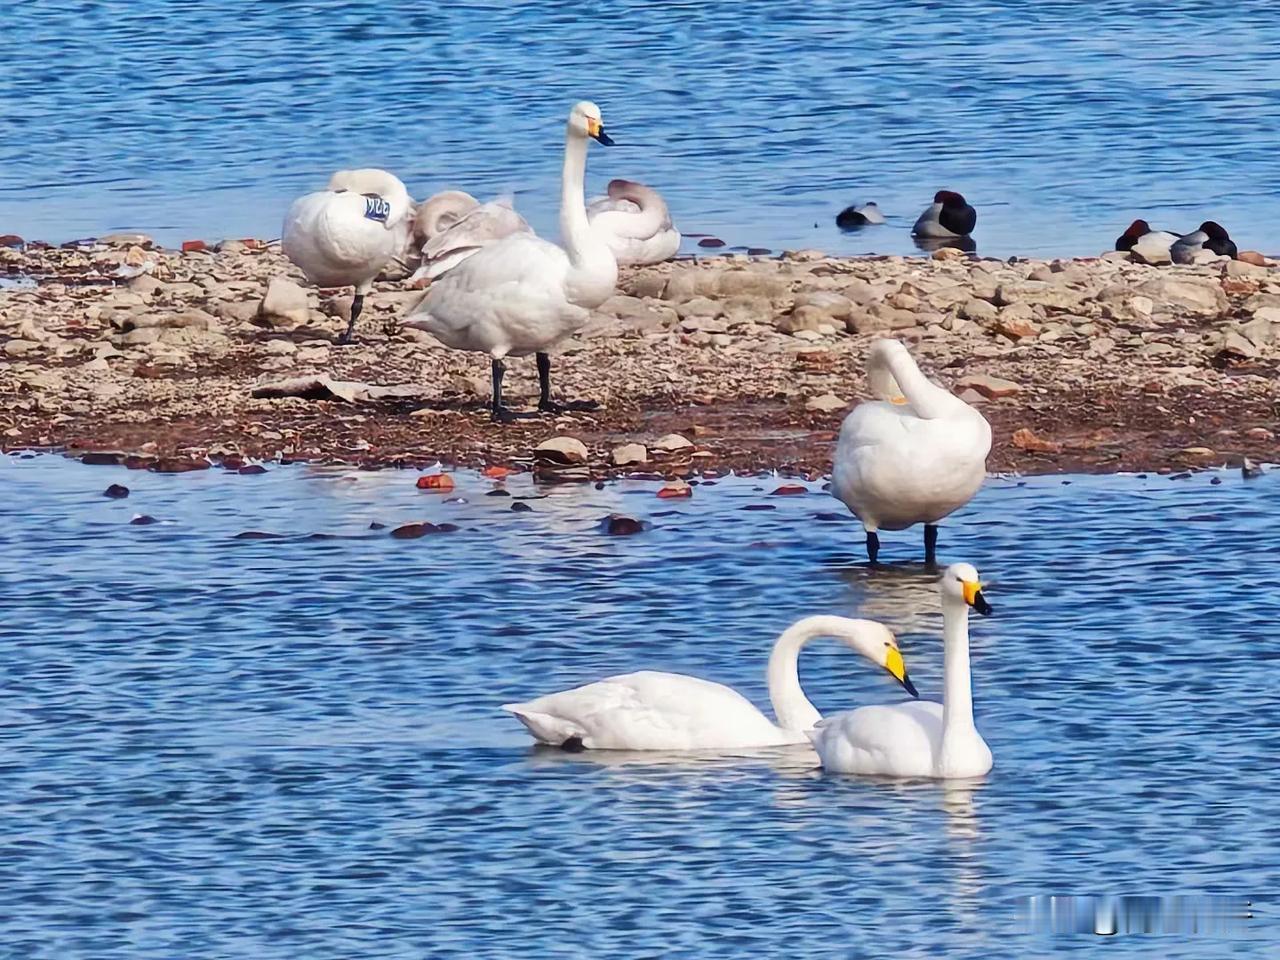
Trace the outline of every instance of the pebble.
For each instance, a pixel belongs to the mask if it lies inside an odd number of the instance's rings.
[[[844,409],[848,405],[847,401],[831,393],[827,393],[806,401],[805,406],[807,410],[824,413],[829,413]]]
[[[127,498],[131,491],[125,486],[113,483],[104,491],[103,496],[108,498],[117,499]]]
[[[629,443],[614,448],[611,452],[611,462],[616,466],[624,466],[648,463],[648,452],[644,445],[639,443]]]
[[[692,488],[688,483],[681,479],[676,479],[667,483],[657,491],[657,496],[662,499],[687,498],[692,496]]]
[[[522,501],[513,501],[510,508],[512,512],[532,512],[532,507],[528,504]]]
[[[604,533],[613,536],[627,536],[636,534],[644,531],[645,526],[640,520],[621,514],[614,513],[601,520],[601,528]]]
[[[133,516],[129,522],[132,525],[151,525],[160,522],[152,516],[144,514],[138,514]]]
[[[557,436],[544,441],[537,446],[534,451],[535,459],[550,464],[579,465],[587,463],[589,455],[587,447],[578,439],[568,436]]]
[[[967,389],[975,391],[988,399],[998,399],[1014,396],[1020,393],[1022,389],[1020,385],[1014,382],[1001,378],[983,374],[975,374],[963,377],[956,382],[955,386],[961,390]]]
[[[672,433],[662,436],[651,445],[655,451],[668,454],[689,450],[695,447],[693,443],[679,434]]]
[[[1028,428],[1021,428],[1014,432],[1011,438],[1013,445],[1028,452],[1047,453],[1060,453],[1063,446],[1058,442],[1045,439],[1038,436]]]
[[[416,485],[417,489],[443,493],[452,492],[455,488],[455,480],[448,474],[436,473],[421,476],[417,478]]]

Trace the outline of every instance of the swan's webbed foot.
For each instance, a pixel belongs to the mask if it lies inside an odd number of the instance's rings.
[[[528,419],[537,415],[531,412],[517,412],[506,406],[494,406],[491,410],[491,421],[501,423],[511,423],[521,419]]]
[[[928,568],[932,569],[936,567],[936,549],[938,533],[938,527],[934,524],[925,524],[924,529],[925,563]]]
[[[878,566],[878,554],[880,547],[878,535],[875,531],[867,531],[866,542],[866,548],[870,566]]]
[[[597,410],[601,407],[598,402],[586,400],[560,403],[547,398],[539,401],[538,410],[545,413],[557,414],[568,412],[588,412]]]

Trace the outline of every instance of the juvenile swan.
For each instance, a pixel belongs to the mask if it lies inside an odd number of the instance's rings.
[[[923,522],[927,564],[935,563],[938,521],[971,500],[985,479],[985,459],[991,447],[991,427],[978,411],[925,377],[900,341],[885,339],[874,342],[868,357],[868,383],[877,400],[861,402],[844,420],[834,457],[831,491],[863,522],[869,561],[877,562],[880,529],[900,530]]]
[[[607,186],[607,196],[594,198],[587,206],[587,215],[593,229],[602,232],[619,265],[639,265],[659,263],[671,258],[679,250],[681,235],[673,224],[666,202],[657,191],[643,184],[622,179],[613,179]]]
[[[572,749],[657,750],[672,751],[748,748],[805,743],[807,733],[821,718],[802,690],[798,678],[798,654],[807,643],[820,636],[832,636],[890,672],[912,696],[916,695],[891,630],[877,622],[833,616],[813,616],[794,623],[775,642],[767,667],[767,684],[777,723],[772,722],[742,695],[724,685],[685,675],[648,671],[622,675],[522,703],[507,704],[501,708],[517,716],[537,741]]]
[[[423,301],[405,319],[405,325],[426,330],[452,348],[489,353],[492,359],[492,419],[509,422],[517,416],[503,404],[501,390],[505,357],[536,354],[540,385],[539,410],[557,413],[567,408],[590,409],[594,404],[558,404],[551,401],[549,348],[570,335],[586,322],[592,309],[613,295],[617,276],[617,263],[608,245],[588,223],[584,201],[583,185],[589,137],[607,146],[614,142],[604,132],[600,111],[596,104],[584,101],[573,105],[566,128],[560,223],[564,248],[530,234],[513,234],[478,251],[434,282]]]
[[[282,251],[317,287],[355,287],[348,327],[338,342],[349,343],[366,294],[372,289],[373,281],[387,264],[405,250],[410,233],[413,203],[403,183],[390,172],[377,169],[342,170],[333,174],[326,189],[299,197],[291,206],[285,218],[282,235]]]
[[[983,595],[976,568],[962,562],[948,567],[942,578],[941,589],[944,624],[944,702],[919,701],[893,705],[874,705],[839,713],[819,722],[809,735],[824,769],[834,772],[904,777],[959,778],[982,776],[992,768],[992,753],[973,723],[969,656],[968,611],[971,606],[984,616],[992,612]]]
[[[424,278],[434,281],[483,248],[514,234],[533,234],[532,228],[513,207],[509,198],[501,198],[481,204],[474,197],[462,191],[450,190],[436,194],[419,205],[415,219],[414,231],[421,264],[410,279],[417,280]]]

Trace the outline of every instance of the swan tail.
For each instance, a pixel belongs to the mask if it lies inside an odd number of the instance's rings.
[[[587,731],[579,725],[565,719],[531,710],[526,704],[514,703],[503,705],[501,709],[512,714],[526,727],[537,741],[558,746],[576,738],[580,741],[587,736]]]

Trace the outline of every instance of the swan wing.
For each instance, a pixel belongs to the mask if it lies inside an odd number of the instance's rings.
[[[941,752],[942,704],[930,701],[911,701],[896,705],[873,705],[835,714],[823,720],[808,734],[824,768],[833,772],[912,777],[933,777],[937,758]]]
[[[730,749],[793,742],[799,738],[779,729],[742,695],[721,684],[679,674],[645,671],[611,678],[523,703],[505,705],[541,742],[558,743],[577,736],[585,747],[596,749],[665,750]]]
[[[382,221],[365,218],[365,197],[356,193],[323,191],[302,196],[291,205],[282,228],[282,248],[287,257],[300,268],[310,281],[320,286],[340,286],[356,284],[372,279],[400,249],[404,238],[396,231],[388,231]]]
[[[433,261],[465,249],[475,250],[517,233],[533,234],[532,229],[522,216],[509,205],[496,201],[491,201],[479,206],[427,240],[421,249],[425,260]]]

